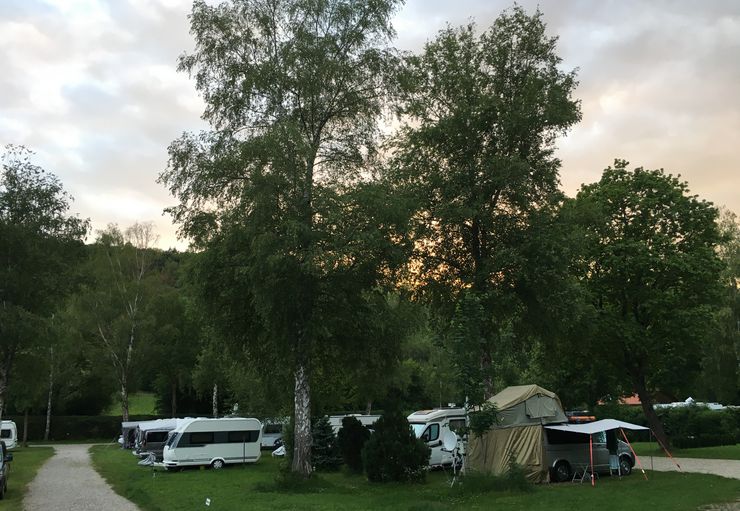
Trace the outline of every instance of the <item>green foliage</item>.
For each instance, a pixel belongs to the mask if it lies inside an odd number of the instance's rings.
[[[424,441],[416,438],[405,417],[397,411],[388,411],[374,425],[374,432],[366,443],[362,451],[363,464],[369,480],[375,482],[406,481],[421,481],[425,478],[431,451]]]
[[[474,24],[442,30],[435,39],[426,44],[423,54],[406,58],[401,75],[398,111],[406,122],[393,142],[394,156],[387,176],[404,196],[413,197],[416,208],[411,229],[416,241],[411,274],[418,291],[441,313],[440,329],[449,339],[447,347],[473,403],[480,403],[498,387],[517,379],[521,366],[528,361],[526,336],[547,324],[549,308],[557,309],[557,297],[567,266],[558,242],[548,228],[561,193],[557,190],[559,161],[554,156],[554,141],[580,119],[579,103],[571,98],[576,85],[575,74],[561,71],[555,38],[548,37],[541,12],[530,15],[517,6],[499,16],[492,26],[479,35]]]
[[[363,473],[362,451],[365,444],[371,435],[370,431],[355,417],[350,416],[342,418],[342,426],[337,435],[337,442],[344,462],[350,470],[356,473]]]
[[[314,468],[319,471],[333,471],[338,470],[342,462],[342,457],[337,442],[337,438],[327,416],[323,416],[315,420],[312,429],[312,438],[311,455]]]
[[[479,411],[469,413],[469,430],[478,436],[482,436],[486,432],[498,423],[498,412],[495,405],[490,402],[485,402]]]

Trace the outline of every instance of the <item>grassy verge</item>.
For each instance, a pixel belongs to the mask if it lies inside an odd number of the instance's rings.
[[[156,397],[153,393],[141,392],[129,394],[129,415],[149,415],[157,413]],[[101,415],[120,415],[121,411],[121,406],[119,400],[115,400]]]
[[[22,500],[26,492],[28,484],[32,481],[40,467],[47,459],[53,455],[53,449],[50,447],[34,447],[32,448],[16,448],[11,451],[14,457],[11,467],[8,483],[8,490],[5,496],[4,500],[0,501],[0,510],[5,511],[20,511],[22,508]]]
[[[633,509],[653,509],[694,510],[701,505],[734,501],[740,492],[740,481],[700,474],[649,472],[649,482],[637,474],[622,479],[605,477],[598,481],[596,487],[569,483],[536,486],[531,492],[479,492],[458,486],[449,488],[447,473],[431,472],[426,483],[417,485],[371,484],[362,477],[344,473],[322,474],[316,480],[294,492],[278,491],[272,482],[279,473],[279,461],[266,455],[257,464],[229,467],[223,470],[186,470],[182,472],[163,472],[137,466],[130,453],[116,448],[97,446],[92,448],[93,464],[118,493],[138,504],[144,511],[184,510],[205,507],[206,498],[210,499],[210,511],[246,508],[253,509],[350,510],[391,509],[420,511],[458,509],[479,509],[551,511],[582,509],[616,510]]]
[[[683,449],[671,449],[671,454],[675,457],[715,459],[740,460],[740,444],[732,445]],[[666,456],[665,452],[662,450],[656,442],[636,442],[632,444],[638,456]]]

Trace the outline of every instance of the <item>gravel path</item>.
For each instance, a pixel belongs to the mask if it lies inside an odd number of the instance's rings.
[[[54,445],[55,455],[45,463],[29,486],[29,491],[23,502],[25,511],[96,511],[100,510],[121,511],[138,511],[138,507],[116,494],[99,474],[92,467],[88,450],[90,445],[81,444],[77,445]]]
[[[740,461],[734,460],[700,459],[698,458],[675,458],[683,472],[691,472],[713,474],[729,478],[740,479]],[[644,468],[659,471],[677,471],[676,465],[667,457],[641,457],[640,459]],[[639,467],[635,466],[634,470],[639,474]]]

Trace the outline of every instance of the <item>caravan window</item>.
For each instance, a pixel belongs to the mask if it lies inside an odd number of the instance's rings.
[[[256,442],[259,437],[259,431],[253,430],[249,431],[234,431],[228,432],[228,443],[243,443],[241,442],[251,443]]]
[[[282,433],[283,428],[282,424],[266,424],[263,429],[264,434],[277,434]]]
[[[213,432],[191,432],[190,435],[190,445],[202,445],[209,444],[213,443]]]
[[[174,446],[178,437],[178,433],[172,432],[171,432],[166,444],[169,448]]]
[[[9,429],[2,429],[0,432],[0,438],[6,439],[7,438],[11,438],[11,430]]]
[[[155,443],[163,442],[167,439],[168,431],[150,431],[152,432],[147,432],[145,441]]]

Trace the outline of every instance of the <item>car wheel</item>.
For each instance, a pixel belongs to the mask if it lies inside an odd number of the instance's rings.
[[[632,464],[630,458],[627,456],[621,456],[619,460],[619,464],[620,470],[621,475],[630,475],[632,471]]]
[[[553,470],[553,474],[555,482],[564,482],[570,480],[572,476],[571,468],[568,462],[564,461],[559,461],[555,466]]]
[[[7,482],[5,481],[4,480],[2,486],[0,486],[0,500],[4,499],[4,496],[7,489]]]
[[[220,459],[215,459],[211,464],[212,468],[215,469],[222,469],[224,466],[224,461]]]

